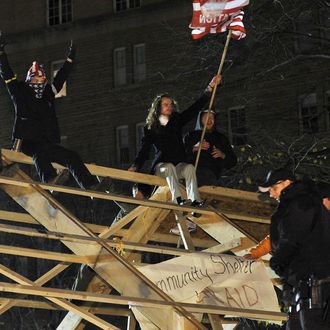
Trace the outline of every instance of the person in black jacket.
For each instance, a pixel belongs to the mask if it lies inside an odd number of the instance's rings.
[[[0,33],[0,74],[6,85],[15,109],[15,118],[12,135],[14,142],[20,141],[22,152],[32,157],[41,181],[51,183],[58,183],[58,174],[50,162],[56,162],[68,168],[80,187],[86,189],[97,186],[98,182],[96,178],[89,173],[78,154],[65,148],[60,145],[60,132],[54,105],[55,96],[62,88],[72,68],[75,51],[72,42],[71,44],[67,58],[62,67],[58,72],[50,84],[46,79],[45,72],[42,66],[35,61],[32,65],[28,72],[25,82],[18,81],[9,64],[4,48],[6,44],[2,35]]]
[[[206,124],[206,130],[202,146],[198,165],[196,171],[198,186],[209,185],[218,185],[220,176],[223,170],[231,168],[237,164],[237,158],[226,136],[216,130],[216,114],[214,110],[211,110],[207,122],[206,122],[208,110],[204,110],[199,113],[197,119],[195,129],[187,134],[184,139],[186,151],[190,162],[195,163],[203,128]]]
[[[156,154],[152,164],[152,170],[155,174],[166,178],[168,184],[172,195],[173,202],[180,204],[185,202],[182,198],[179,185],[179,179],[185,179],[186,185],[187,196],[192,202],[192,206],[201,206],[201,201],[197,187],[195,170],[193,165],[187,163],[187,159],[182,138],[182,127],[186,124],[205,106],[210,97],[210,93],[213,89],[215,85],[220,83],[221,78],[219,75],[214,77],[201,97],[192,105],[180,114],[177,110],[177,103],[170,95],[164,94],[157,96],[152,103],[146,122],[141,148],[133,164],[129,169],[131,171],[136,171],[140,169],[148,158],[151,147],[154,146]]]
[[[330,224],[329,212],[322,203],[322,199],[314,183],[310,180],[298,181],[287,169],[277,169],[269,173],[264,183],[259,186],[260,191],[269,193],[271,197],[279,201],[278,207],[271,218],[270,234],[272,257],[270,261],[270,266],[283,280],[285,284],[293,287],[294,296],[292,306],[294,312],[298,312],[301,329],[306,330],[323,330],[330,328]]]

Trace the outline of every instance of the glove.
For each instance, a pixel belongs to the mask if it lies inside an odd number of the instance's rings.
[[[76,48],[74,44],[73,45],[73,40],[71,40],[70,46],[68,51],[67,58],[71,59],[69,60],[74,60],[76,52]]]
[[[1,55],[4,51],[4,47],[5,47],[7,43],[4,39],[2,32],[0,30],[0,53]]]

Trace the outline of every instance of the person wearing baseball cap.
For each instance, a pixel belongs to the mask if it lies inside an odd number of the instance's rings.
[[[293,294],[290,309],[299,319],[301,329],[305,330],[320,329],[330,329],[330,311],[328,311],[330,300],[330,222],[329,213],[322,203],[319,191],[312,180],[297,180],[294,174],[286,168],[278,168],[268,173],[264,182],[259,185],[259,191],[267,193],[279,202],[278,206],[271,218],[270,237],[272,256],[270,260],[270,266],[281,278],[285,285],[293,288]],[[289,317],[289,322],[294,320]],[[289,324],[286,329],[291,329]]]

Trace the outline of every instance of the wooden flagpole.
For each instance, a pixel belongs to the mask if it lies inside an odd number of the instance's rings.
[[[232,33],[232,30],[229,30],[226,41],[224,49],[222,55],[219,67],[216,75],[220,75],[222,71],[227,52]],[[201,151],[202,146],[202,142],[204,139],[206,131],[206,126],[208,125],[204,125],[201,137],[197,154],[195,164],[195,169],[197,169]],[[213,105],[217,88],[218,85],[216,84],[213,89],[209,105],[206,119],[206,123],[207,123],[209,116],[211,110]]]

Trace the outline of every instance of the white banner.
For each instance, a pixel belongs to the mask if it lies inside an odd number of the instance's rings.
[[[177,301],[181,302],[200,303],[237,308],[263,310],[279,312],[279,308],[277,298],[271,281],[262,262],[247,260],[241,257],[222,254],[201,256],[201,254],[190,254],[192,255],[178,257],[158,264],[139,267],[139,270],[151,280],[167,294]]]

